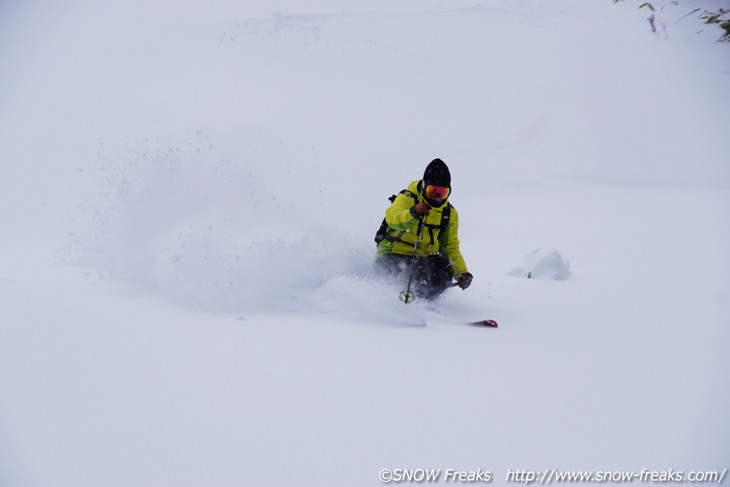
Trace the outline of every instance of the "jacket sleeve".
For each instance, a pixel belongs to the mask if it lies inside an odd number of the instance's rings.
[[[385,215],[386,223],[394,229],[408,231],[416,229],[418,225],[418,220],[411,215],[410,210],[414,205],[414,202],[412,197],[405,194],[398,194],[392,205],[386,210]]]
[[[456,210],[452,208],[452,215],[451,220],[447,229],[440,237],[441,251],[440,253],[449,259],[452,265],[453,271],[453,275],[455,278],[464,273],[468,272],[464,259],[460,251],[460,243],[458,237],[459,218]]]

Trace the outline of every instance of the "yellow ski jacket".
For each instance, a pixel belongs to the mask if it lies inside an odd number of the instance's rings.
[[[448,198],[441,207],[435,207],[431,209],[429,215],[425,217],[416,253],[417,257],[425,257],[435,254],[439,254],[449,259],[453,269],[453,274],[455,278],[464,273],[468,272],[464,259],[460,252],[460,243],[458,237],[458,228],[459,222],[458,213],[455,208],[451,206],[449,219],[445,228],[441,228],[443,210],[449,205]],[[410,211],[415,204],[414,195],[421,202],[425,202],[423,194],[422,180],[416,180],[409,185],[406,194],[402,193],[398,194],[395,200],[385,213],[385,219],[388,226],[387,231],[387,237],[378,244],[377,249],[378,254],[387,254],[392,253],[408,255],[412,255],[416,238],[419,220],[413,217]]]

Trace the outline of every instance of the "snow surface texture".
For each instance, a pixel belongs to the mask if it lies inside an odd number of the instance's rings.
[[[730,409],[728,341],[730,337],[730,163],[726,145],[730,116],[730,44],[714,42],[722,31],[689,15],[700,3],[653,2],[659,32],[652,34],[642,2],[434,1],[207,2],[205,6],[175,2],[36,2],[0,3],[0,317],[0,486],[381,485],[377,473],[384,468],[490,469],[496,486],[504,484],[508,469],[619,470],[663,469],[701,470],[730,468]],[[462,249],[475,282],[467,291],[452,289],[436,304],[398,302],[399,286],[372,277],[373,237],[391,195],[419,177],[432,158],[441,156],[451,167]],[[460,321],[490,318],[500,322],[498,329],[463,327]]]

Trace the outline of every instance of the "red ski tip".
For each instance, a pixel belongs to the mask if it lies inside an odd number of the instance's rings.
[[[494,327],[498,327],[498,325],[496,321],[492,320],[484,320],[482,321],[478,321],[472,322],[469,324],[474,325],[481,326]]]

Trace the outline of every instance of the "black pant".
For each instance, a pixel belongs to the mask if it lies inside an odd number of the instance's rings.
[[[452,281],[453,271],[450,261],[446,258],[437,254],[426,257],[417,257],[413,259],[411,255],[393,254],[381,254],[376,257],[375,264],[376,270],[385,275],[402,278],[406,286],[409,277],[411,262],[413,262],[413,268],[412,289],[418,297],[430,300],[436,298],[448,288]]]

